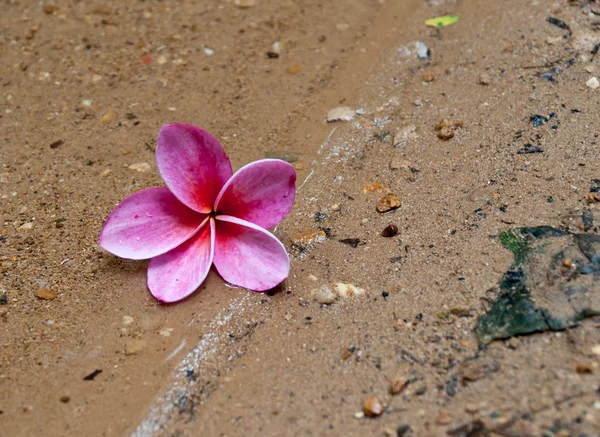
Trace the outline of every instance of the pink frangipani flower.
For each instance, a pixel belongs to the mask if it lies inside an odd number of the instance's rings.
[[[116,206],[105,222],[99,241],[100,246],[119,257],[137,260],[150,259],[148,267],[148,286],[154,297],[163,302],[173,302],[185,298],[198,288],[207,276],[212,263],[226,282],[256,291],[270,290],[287,278],[289,273],[289,258],[283,244],[266,229],[277,225],[289,212],[294,202],[296,177],[294,169],[289,163],[274,159],[259,160],[246,165],[233,174],[229,159],[217,139],[201,128],[186,124],[173,123],[163,126],[159,133],[156,154],[157,167],[167,187],[144,189],[129,196]]]

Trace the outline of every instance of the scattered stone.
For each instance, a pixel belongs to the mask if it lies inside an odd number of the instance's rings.
[[[435,130],[438,131],[438,137],[443,140],[448,140],[454,137],[455,131],[459,128],[463,127],[463,121],[457,121],[451,120],[444,118],[435,126]]]
[[[416,132],[416,125],[407,125],[401,129],[394,135],[392,143],[395,146],[402,144],[410,140],[415,140],[419,138],[418,134]]]
[[[359,412],[355,412],[353,415],[355,419],[360,419],[364,418],[365,415],[364,412],[360,411]]]
[[[146,172],[150,170],[151,168],[150,164],[145,162],[141,162],[139,163],[135,163],[128,166],[128,169],[134,170],[140,172]]]
[[[8,303],[8,298],[7,296],[3,294],[4,295],[0,295],[0,305],[7,305]]]
[[[108,124],[115,120],[117,118],[117,114],[114,110],[110,109],[109,109],[105,115],[100,119],[100,123],[103,124]]]
[[[363,402],[363,411],[366,416],[371,418],[379,416],[383,413],[383,407],[376,396],[370,396],[365,398]]]
[[[122,321],[123,325],[127,326],[131,325],[134,321],[134,318],[128,315],[124,315],[122,319]]]
[[[395,236],[397,235],[399,230],[397,226],[393,224],[389,224],[382,232],[381,235],[386,238],[390,238]]]
[[[164,328],[159,331],[159,335],[163,336],[164,337],[169,337],[173,331],[175,329],[173,328]]]
[[[528,154],[541,153],[544,151],[541,147],[532,145],[533,144],[528,143],[526,144],[525,144],[523,148],[519,149],[516,154]]]
[[[68,403],[70,400],[70,396],[66,395],[64,395],[60,397],[60,402],[64,403]]]
[[[389,193],[379,199],[376,207],[378,212],[383,213],[397,209],[401,206],[401,202],[397,196],[393,193]]]
[[[478,80],[478,84],[486,86],[491,84],[491,80],[490,76],[486,73],[481,73],[479,76]]]
[[[341,209],[340,205],[336,203],[337,204],[332,204],[330,208],[332,211],[336,212],[341,210]]]
[[[31,222],[27,222],[29,223],[25,223],[18,227],[19,232],[20,231],[24,231],[33,229],[33,223]]]
[[[349,107],[345,106],[340,106],[342,107],[337,107],[330,110],[327,115],[327,122],[348,121],[352,120],[356,115],[355,111]]]
[[[340,31],[344,31],[348,29],[350,27],[349,24],[345,23],[338,23],[337,25],[336,23],[336,28]]]
[[[296,64],[287,68],[287,72],[290,74],[294,75],[298,74],[302,72],[302,65],[300,64]]]
[[[95,83],[99,82],[99,81],[103,80],[103,78],[102,76],[97,74],[93,74],[92,77],[92,82]]]
[[[429,49],[425,43],[420,41],[416,41],[414,44],[417,51],[417,54],[418,58],[423,59],[428,59],[430,55],[430,53]]]
[[[161,55],[157,58],[157,62],[159,65],[163,65],[169,61],[165,55]]]
[[[269,59],[275,59],[279,58],[280,54],[274,51],[268,51],[267,50],[266,55]]]
[[[445,410],[443,410],[436,419],[435,423],[440,426],[447,425],[451,422],[451,420],[449,412]]]
[[[235,5],[242,9],[245,8],[249,8],[255,6],[256,2],[256,0],[235,0]]]
[[[392,381],[390,388],[390,394],[395,395],[400,393],[405,389],[408,384],[408,379],[404,378],[397,378]]]
[[[434,81],[435,80],[435,76],[433,73],[429,72],[425,72],[422,76],[422,78],[423,82],[430,83]]]
[[[49,289],[43,288],[38,288],[34,293],[34,295],[38,298],[42,300],[52,300],[56,299],[57,295],[57,293]]]
[[[311,247],[315,244],[326,240],[327,236],[325,232],[321,230],[315,230],[305,229],[301,230],[292,237],[292,245],[296,248],[302,251],[306,250]]]
[[[586,86],[592,89],[598,89],[596,88],[600,87],[600,83],[598,79],[594,76],[595,77],[591,77],[586,83]]]
[[[55,149],[64,144],[64,141],[60,139],[51,143],[50,146],[51,149]]]
[[[396,429],[396,437],[404,437],[410,430],[411,429],[409,425],[405,424],[401,425]]]
[[[463,384],[470,382],[476,381],[481,378],[484,373],[484,367],[478,363],[474,363],[470,365],[464,370],[463,369],[462,378]]]
[[[139,353],[140,352],[146,347],[146,341],[142,339],[130,339],[126,342],[124,352],[127,356]]]
[[[598,345],[594,345],[591,349],[591,351],[594,355],[599,356],[600,356],[600,344],[596,344]]]
[[[359,245],[360,241],[360,239],[356,238],[349,238],[345,239],[339,240],[341,243],[346,244],[354,248],[355,248]]]
[[[290,321],[291,321],[293,317],[292,313],[288,311],[284,316],[284,319],[289,322]]]
[[[576,366],[576,372],[579,374],[590,374],[594,372],[594,368],[591,364],[587,363],[578,363]]]
[[[314,297],[317,302],[324,305],[329,305],[335,303],[337,296],[332,291],[328,285],[322,285],[319,290],[315,293]]]
[[[213,50],[209,48],[204,48],[203,50],[206,55],[208,56],[212,56],[214,54],[214,50]]]
[[[511,337],[508,342],[508,346],[510,349],[515,350],[519,347],[520,343],[520,340],[516,337]]]
[[[44,6],[43,10],[45,14],[49,15],[56,11],[58,7],[52,4],[49,4]]]
[[[152,63],[152,56],[150,55],[145,55],[140,58],[140,60],[143,64],[148,65]]]
[[[351,296],[356,296],[364,294],[364,289],[360,288],[353,284],[339,282],[334,284],[334,289],[338,296],[344,298]]]

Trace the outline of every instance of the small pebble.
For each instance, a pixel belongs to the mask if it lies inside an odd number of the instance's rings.
[[[410,140],[415,140],[419,138],[419,136],[416,132],[416,125],[407,125],[398,131],[394,136],[392,142],[393,146],[397,146],[406,142]]]
[[[34,295],[38,298],[42,300],[52,300],[56,299],[57,295],[57,293],[51,290],[44,288],[38,288],[34,293]]]
[[[25,223],[20,226],[19,226],[18,230],[22,231],[26,230],[30,230],[33,229],[33,223],[29,222],[27,223]]]
[[[109,109],[105,115],[100,119],[100,123],[102,124],[106,124],[110,123],[116,119],[117,118],[117,114],[114,110],[110,109]]]
[[[63,403],[68,403],[70,400],[70,396],[66,395],[64,395],[60,397],[60,401]]]
[[[376,207],[378,212],[382,213],[397,209],[401,206],[401,202],[397,196],[393,193],[389,193],[379,199]]]
[[[378,416],[383,413],[383,407],[377,397],[373,396],[368,396],[370,397],[365,398],[363,402],[363,411],[365,416],[373,418]]]
[[[160,335],[164,337],[169,337],[174,329],[172,328],[164,328],[159,331],[159,335]]]
[[[327,115],[327,122],[345,121],[349,121],[353,119],[356,115],[355,111],[350,108],[351,107],[343,106],[341,107],[337,107],[329,111]]]
[[[398,378],[394,380],[393,380],[390,387],[390,392],[393,396],[394,395],[401,393],[408,384],[408,380],[405,378]]]
[[[132,324],[134,322],[134,318],[128,315],[124,315],[122,319],[122,321],[123,325],[127,326]]]
[[[298,64],[295,64],[295,65],[288,67],[287,70],[288,73],[294,75],[298,74],[302,72],[302,65]]]
[[[478,79],[478,84],[486,86],[490,84],[491,83],[491,79],[489,75],[486,73],[481,73]]]
[[[336,301],[337,297],[328,285],[322,285],[319,289],[315,294],[315,300],[323,305],[330,305]]]
[[[347,283],[343,283],[339,282],[334,284],[334,289],[338,296],[344,298],[351,296],[356,296],[364,294],[365,290],[353,284]]]
[[[586,82],[586,86],[592,89],[597,89],[599,86],[600,88],[600,83],[596,77],[592,77]]]
[[[396,236],[398,233],[398,228],[395,224],[390,224],[382,231],[381,235],[384,237],[388,238]]]
[[[151,168],[150,164],[145,162],[140,162],[142,163],[135,163],[128,166],[129,169],[134,170],[140,172],[146,172],[150,170]]]
[[[588,363],[578,363],[576,366],[576,370],[578,374],[587,374],[595,372],[593,366]]]
[[[433,73],[429,72],[425,72],[422,76],[422,78],[423,82],[430,83],[434,81],[435,79],[435,77]]]

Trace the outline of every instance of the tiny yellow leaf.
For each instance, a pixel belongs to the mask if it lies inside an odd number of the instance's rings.
[[[448,26],[457,22],[460,17],[453,15],[445,15],[447,16],[442,16],[429,19],[425,21],[426,25],[431,27],[440,28]]]

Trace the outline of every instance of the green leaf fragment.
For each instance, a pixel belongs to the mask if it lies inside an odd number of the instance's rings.
[[[440,28],[448,26],[457,22],[460,17],[453,15],[445,15],[447,16],[442,16],[429,19],[425,21],[426,25],[431,27]]]

